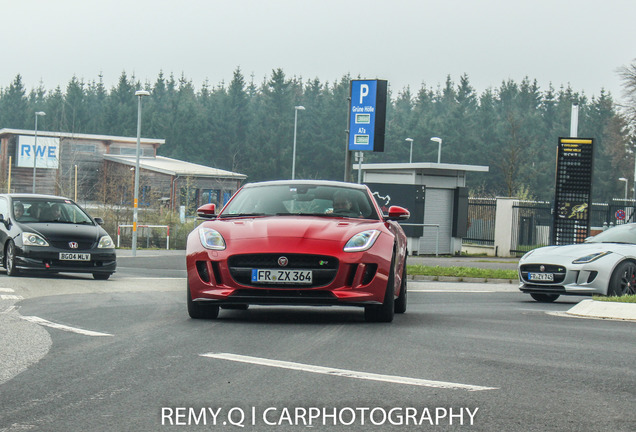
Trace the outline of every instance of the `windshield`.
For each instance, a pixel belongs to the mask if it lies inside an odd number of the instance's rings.
[[[328,217],[347,217],[371,219],[378,219],[378,216],[368,194],[364,190],[344,187],[320,185],[294,184],[278,184],[244,188],[237,195],[226,207],[220,215],[221,218],[245,216],[296,215],[316,215]]]
[[[21,223],[30,223],[49,222],[62,223],[85,224],[94,224],[89,216],[80,208],[70,200],[43,199],[27,198],[13,201],[13,215],[15,220]]]
[[[625,224],[623,225],[618,225],[607,230],[593,237],[586,240],[586,243],[621,243],[636,244],[636,224]]]

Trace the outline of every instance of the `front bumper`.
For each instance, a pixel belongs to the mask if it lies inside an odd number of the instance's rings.
[[[584,264],[557,265],[541,263],[524,263],[519,265],[519,290],[525,293],[534,293],[589,296],[597,294],[604,295],[607,293],[607,286],[611,272],[608,272],[606,268]],[[529,279],[529,273],[551,273],[553,276],[553,281],[534,281]],[[542,268],[546,269],[543,271],[539,270]]]
[[[236,269],[231,267],[232,257],[223,252],[207,251],[199,251],[188,254],[186,258],[188,277],[188,284],[193,301],[220,304],[298,305],[335,305],[362,306],[380,304],[384,301],[390,270],[390,260],[369,251],[347,254],[334,254],[324,250],[312,255],[319,255],[329,257],[337,263],[337,267],[326,270],[324,282],[306,287],[296,285],[270,284],[257,284],[246,281]],[[273,255],[304,255],[279,252]],[[263,254],[272,255],[272,250]],[[392,252],[392,246],[387,249]]]
[[[78,273],[106,273],[113,274],[116,270],[116,254],[114,249],[109,249],[99,250],[95,249],[89,250],[73,250],[74,253],[90,254],[90,261],[83,261],[59,260],[60,253],[67,253],[70,251],[51,247],[25,247],[17,249],[15,260],[17,269],[27,271],[63,272]]]

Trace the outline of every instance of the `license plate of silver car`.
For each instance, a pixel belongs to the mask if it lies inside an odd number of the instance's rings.
[[[551,273],[529,273],[528,275],[528,279],[532,281],[554,281],[554,275]]]

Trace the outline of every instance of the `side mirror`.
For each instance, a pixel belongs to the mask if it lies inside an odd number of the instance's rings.
[[[100,217],[95,217],[94,220],[98,225],[102,225],[104,224],[104,220]]]
[[[399,221],[403,221],[408,220],[410,216],[410,212],[406,209],[398,206],[391,206],[389,209],[388,214],[385,218],[385,220]]]
[[[197,209],[197,219],[205,219],[203,220],[214,219],[216,216],[216,205],[214,204],[205,204],[203,205]]]

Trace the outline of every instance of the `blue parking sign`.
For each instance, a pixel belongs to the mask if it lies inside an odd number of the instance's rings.
[[[383,151],[384,147],[384,140],[386,108],[387,81],[381,80],[353,80],[351,83],[351,97],[349,127],[349,143],[348,147],[350,151]]]

